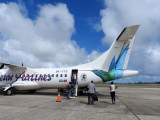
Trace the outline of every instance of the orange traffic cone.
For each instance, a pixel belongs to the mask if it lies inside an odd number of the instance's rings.
[[[56,102],[61,102],[60,96],[60,92],[58,92],[58,97]]]

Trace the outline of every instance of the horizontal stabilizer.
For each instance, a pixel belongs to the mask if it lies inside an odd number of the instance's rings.
[[[116,40],[119,41],[125,41],[129,39],[133,39],[134,36],[139,27],[139,25],[132,25],[134,26],[130,26],[123,29],[123,30],[117,38]]]

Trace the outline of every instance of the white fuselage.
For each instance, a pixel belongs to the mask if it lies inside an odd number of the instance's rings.
[[[22,73],[16,74],[10,75],[12,74],[7,74],[5,75],[4,73],[0,74],[0,85],[5,85],[12,84],[12,88],[13,87],[18,90],[32,90],[44,88],[66,88],[69,83],[71,80],[72,76],[74,76],[76,80],[76,85],[77,83],[78,87],[84,87],[88,85],[92,80],[96,83],[102,81],[102,79],[94,74],[91,69],[72,69],[68,68],[52,69],[54,68],[33,69],[27,68],[23,74]],[[9,75],[14,77],[10,78],[4,77],[4,75],[7,76]],[[77,71],[74,73],[72,72]]]

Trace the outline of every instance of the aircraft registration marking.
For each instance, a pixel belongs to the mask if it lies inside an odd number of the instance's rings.
[[[68,73],[68,70],[56,70],[56,73]]]

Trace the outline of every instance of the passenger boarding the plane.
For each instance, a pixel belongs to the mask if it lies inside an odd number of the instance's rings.
[[[75,97],[75,93],[76,85],[76,80],[74,78],[73,76],[71,81],[72,83],[72,96]]]
[[[72,83],[70,81],[68,87],[68,91],[67,100],[71,99],[70,98],[71,91],[72,85]]]

